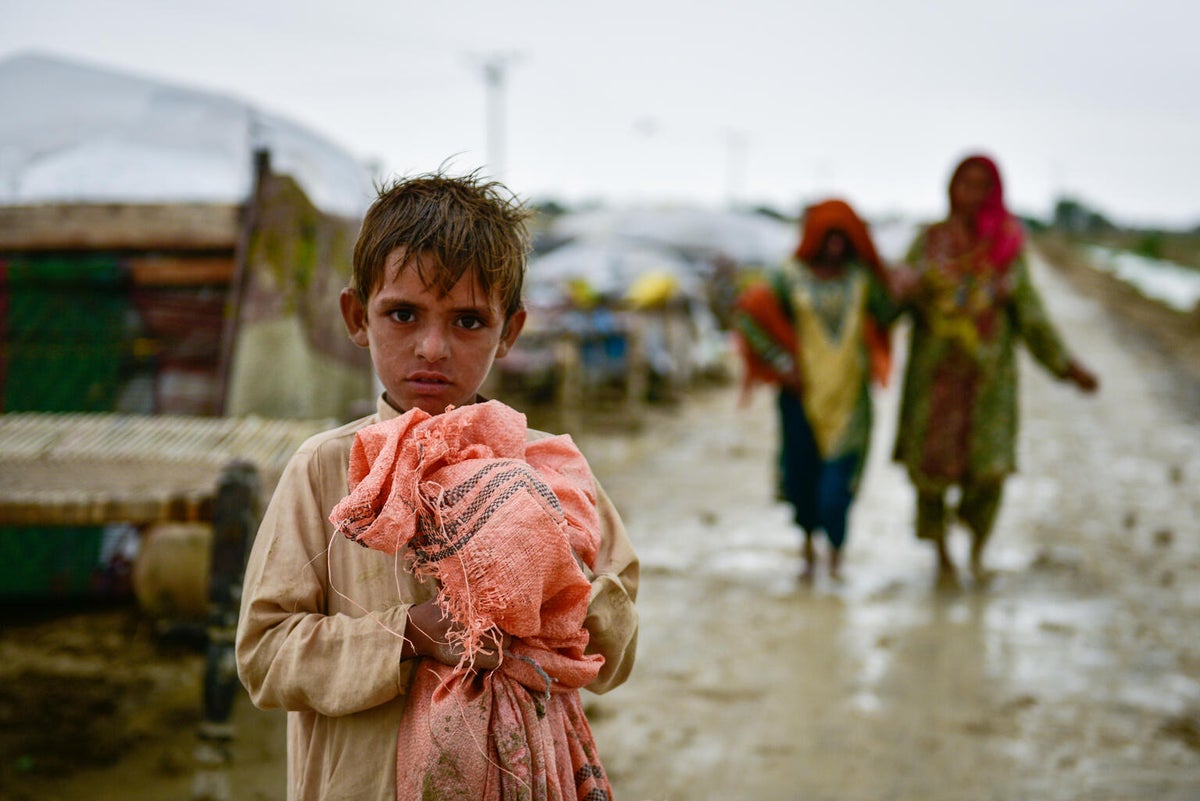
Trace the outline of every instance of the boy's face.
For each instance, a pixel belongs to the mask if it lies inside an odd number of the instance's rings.
[[[381,284],[372,291],[365,309],[354,290],[344,289],[340,297],[343,316],[351,339],[359,346],[369,348],[374,368],[385,388],[388,401],[402,412],[418,407],[431,414],[442,414],[448,405],[460,406],[472,404],[494,361],[508,352],[524,325],[525,311],[519,310],[506,324],[499,298],[483,294],[473,273],[468,273],[442,298],[425,286],[403,248],[389,254]]]

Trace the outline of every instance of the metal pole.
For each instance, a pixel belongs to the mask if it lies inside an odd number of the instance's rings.
[[[746,164],[747,138],[743,132],[731,130],[726,133],[727,185],[726,190],[728,206],[732,209],[737,207],[742,195]]]
[[[508,67],[517,60],[518,55],[509,53],[494,53],[481,57],[486,93],[486,153],[488,169],[492,178],[501,181],[505,180],[506,136],[506,99],[505,95],[507,72]]]
[[[485,83],[487,87],[487,157],[491,174],[495,179],[503,181],[504,176],[504,103],[505,65],[502,61],[494,60],[484,64]]]
[[[235,461],[226,466],[221,475],[213,510],[213,528],[209,590],[208,642],[203,690],[203,719],[197,732],[196,769],[193,784],[193,801],[232,801],[229,773],[232,757],[233,725],[231,719],[232,709],[240,686],[236,671],[234,646],[246,557],[259,523],[260,484],[256,467],[249,462]]]

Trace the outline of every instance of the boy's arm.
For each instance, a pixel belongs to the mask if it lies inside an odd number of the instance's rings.
[[[639,576],[639,563],[622,521],[609,497],[597,481],[597,504],[601,522],[602,538],[594,569],[589,575],[592,591],[585,625],[591,635],[586,653],[602,653],[606,659],[600,674],[587,688],[593,692],[603,693],[616,687],[625,681],[633,667],[637,645],[638,615],[635,606]]]
[[[344,715],[375,707],[400,695],[406,687],[408,668],[400,668],[408,605],[399,605],[359,617],[342,614],[325,614],[329,604],[328,535],[321,493],[323,476],[313,451],[302,449],[287,467],[267,509],[247,564],[236,644],[238,674],[256,706],[297,711],[312,710],[328,716]],[[352,596],[358,587],[337,587]],[[370,607],[368,598],[357,599]]]

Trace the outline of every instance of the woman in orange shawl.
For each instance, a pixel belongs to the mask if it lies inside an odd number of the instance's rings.
[[[794,520],[803,532],[804,577],[811,577],[815,570],[814,533],[822,530],[829,544],[829,572],[838,577],[849,509],[856,491],[869,444],[871,425],[870,382],[886,383],[891,361],[886,329],[881,322],[895,315],[887,290],[887,274],[864,222],[844,200],[825,200],[806,209],[801,240],[791,259],[765,281],[754,283],[739,298],[733,324],[744,360],[746,387],[764,382],[777,386],[781,437],[780,492],[794,509]]]

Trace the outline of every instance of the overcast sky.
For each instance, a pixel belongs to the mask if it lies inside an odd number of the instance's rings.
[[[303,123],[389,172],[423,172],[448,161],[456,172],[491,165],[520,195],[566,201],[764,203],[791,212],[815,197],[836,193],[870,214],[942,214],[948,173],[960,156],[979,149],[995,155],[1005,176],[1011,207],[1045,217],[1059,195],[1072,195],[1122,223],[1176,225],[1200,224],[1200,4],[1191,0],[829,0],[611,0],[603,4],[547,0],[340,0],[324,3],[271,0],[6,0],[0,4],[0,58],[36,50],[229,94]],[[490,140],[483,64],[503,63],[503,140]]]

